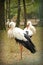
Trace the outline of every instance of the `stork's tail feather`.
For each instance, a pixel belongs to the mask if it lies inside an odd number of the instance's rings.
[[[36,50],[30,42],[26,41],[25,43],[25,47],[29,50],[32,52],[30,53],[35,53],[36,51]]]
[[[15,40],[21,44],[26,48],[32,52],[30,53],[35,53],[36,51],[36,50],[33,46],[29,41],[25,41],[16,39]]]
[[[34,48],[35,46],[28,35],[24,34],[25,38],[31,43]]]

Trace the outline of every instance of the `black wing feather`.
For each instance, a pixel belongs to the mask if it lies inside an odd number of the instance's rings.
[[[34,48],[35,48],[35,46],[28,35],[26,34],[24,34],[24,37],[31,43]]]
[[[35,53],[36,51],[31,43],[28,41],[18,40],[20,39],[15,38],[15,40],[21,44],[26,48],[32,52],[30,53]]]

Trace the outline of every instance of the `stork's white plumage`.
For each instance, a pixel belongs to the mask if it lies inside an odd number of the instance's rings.
[[[12,37],[15,38],[16,42],[17,41],[29,50],[32,52],[30,53],[35,53],[36,52],[34,44],[32,43],[29,37],[25,34],[24,30],[21,29],[17,27],[15,27],[15,24],[13,28],[13,23],[10,22],[9,25],[10,29],[8,31],[8,35],[11,39]]]
[[[34,26],[32,25],[31,21],[27,21],[27,26],[24,30],[26,33],[27,31],[29,36],[33,36],[36,32],[36,30]]]

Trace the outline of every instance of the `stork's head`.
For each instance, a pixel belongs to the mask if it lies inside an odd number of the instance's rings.
[[[14,28],[16,25],[16,23],[14,22],[10,22],[9,25],[10,28]]]
[[[31,21],[27,21],[27,26],[32,26],[32,25]]]

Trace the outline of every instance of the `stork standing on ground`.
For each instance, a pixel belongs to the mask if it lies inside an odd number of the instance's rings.
[[[10,29],[8,31],[8,36],[11,38],[13,38],[22,45],[29,50],[30,50],[31,53],[35,53],[36,51],[35,46],[31,41],[29,37],[24,30],[21,29],[17,27],[16,26],[15,28],[16,24],[17,23],[11,22],[9,24]]]

